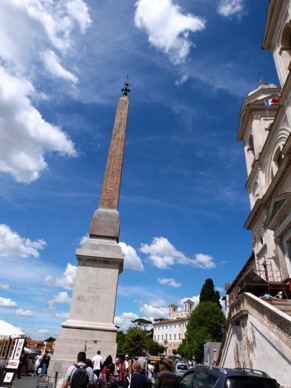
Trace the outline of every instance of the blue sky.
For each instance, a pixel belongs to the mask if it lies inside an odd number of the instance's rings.
[[[251,234],[243,226],[249,213],[248,193],[245,189],[246,171],[242,144],[237,139],[239,113],[243,98],[258,85],[261,75],[266,82],[278,84],[271,53],[261,49],[268,0],[137,0],[1,0],[0,5],[0,216],[0,318],[21,328],[33,338],[43,339],[57,335],[61,324],[67,318],[77,265],[75,251],[88,233],[91,218],[98,205],[117,103],[127,74],[131,90],[127,136],[119,208],[121,223],[120,243],[125,254],[124,270],[119,279],[115,323],[125,330],[133,319],[140,317],[151,319],[167,316],[169,303],[180,305],[183,299],[190,298],[197,302],[202,285],[207,278],[212,278],[217,289],[224,295],[224,284],[233,281],[251,253]]]

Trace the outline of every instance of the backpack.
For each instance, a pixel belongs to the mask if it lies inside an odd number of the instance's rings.
[[[74,364],[75,368],[72,372],[70,382],[70,388],[88,388],[89,378],[87,371],[86,372],[87,365],[80,365]]]

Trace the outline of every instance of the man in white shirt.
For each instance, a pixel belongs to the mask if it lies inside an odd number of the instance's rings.
[[[101,373],[101,368],[103,361],[103,357],[101,356],[101,352],[102,351],[98,350],[96,355],[92,358],[94,374],[95,373],[99,379],[100,371]]]

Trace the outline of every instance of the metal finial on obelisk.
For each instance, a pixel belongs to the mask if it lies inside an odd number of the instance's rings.
[[[121,91],[124,93],[121,95],[126,96],[127,96],[130,91],[129,87],[128,89],[129,83],[129,79],[127,75],[127,80],[125,82],[124,87]]]
[[[89,233],[90,237],[101,237],[112,238],[118,241],[119,233],[119,224],[118,205],[119,201],[121,180],[124,152],[129,101],[127,96],[130,91],[128,87],[129,86],[128,77],[122,90],[123,94],[119,99],[116,114],[106,167],[99,207],[95,212],[91,222],[90,231]]]

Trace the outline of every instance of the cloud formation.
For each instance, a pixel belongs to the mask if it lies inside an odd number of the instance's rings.
[[[76,280],[77,266],[71,265],[73,264],[68,263],[64,272],[63,273],[61,277],[59,277],[55,278],[49,275],[44,278],[43,280],[46,285],[50,287],[60,287],[68,290],[72,290],[74,286],[75,280]]]
[[[17,308],[15,312],[16,314],[16,315],[20,316],[29,317],[33,317],[34,315],[31,310],[18,309]]]
[[[143,271],[144,267],[140,258],[137,254],[135,249],[132,247],[123,242],[120,242],[119,244],[123,253],[124,253],[124,266],[126,269],[130,269],[134,270]]]
[[[172,0],[138,0],[136,3],[135,24],[140,30],[145,30],[148,36],[148,40],[150,44],[167,55],[174,64],[176,64],[184,62],[193,44],[189,37],[189,33],[203,30],[205,27],[205,23],[204,19],[190,14],[186,15],[182,13],[182,9],[177,5],[173,4]]]
[[[48,302],[51,306],[57,303],[58,304],[70,304],[71,300],[71,296],[70,298],[67,292],[59,292]]]
[[[158,283],[162,284],[163,285],[167,285],[173,287],[178,288],[183,284],[181,283],[176,282],[173,278],[158,278]]]
[[[0,172],[8,173],[18,182],[29,183],[35,181],[47,167],[45,156],[46,152],[56,152],[63,156],[77,156],[74,144],[62,129],[46,121],[36,107],[36,103],[48,97],[42,93],[38,93],[36,86],[36,80],[40,77],[50,78],[56,77],[67,82],[77,83],[77,77],[61,63],[71,54],[74,44],[72,37],[73,32],[78,26],[81,33],[85,33],[91,22],[86,3],[82,0],[65,0],[61,2],[50,1],[44,2],[37,0],[0,0],[0,33],[1,37],[0,54],[0,81]]]
[[[219,4],[218,5],[218,13],[223,16],[227,17],[231,16],[235,14],[240,14],[243,12],[244,8],[244,0],[220,0]]]
[[[45,240],[39,239],[41,240],[32,241],[29,239],[21,237],[15,232],[10,229],[10,227],[4,224],[0,224],[0,257],[18,257],[27,258],[31,256],[39,257],[39,251],[43,249],[46,244]]]
[[[17,305],[18,304],[14,301],[13,301],[9,298],[0,297],[0,306],[5,307],[16,307]]]
[[[191,265],[191,266],[203,269],[210,269],[216,267],[214,260],[210,255],[206,255],[201,253],[195,254],[193,259],[186,257],[183,253],[179,251],[171,244],[167,238],[163,237],[155,237],[150,245],[146,244],[141,244],[140,251],[148,255],[149,261],[156,267],[162,269],[166,269],[176,264]]]

